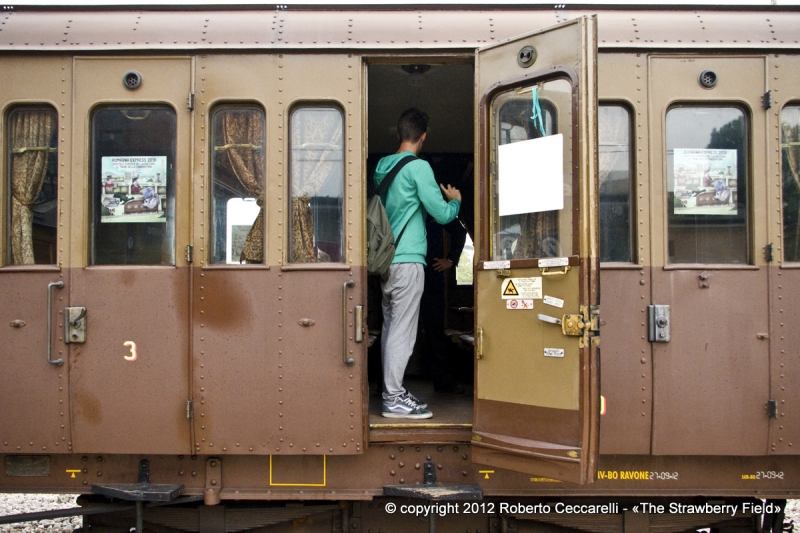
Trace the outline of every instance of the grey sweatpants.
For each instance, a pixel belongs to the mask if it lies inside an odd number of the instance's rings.
[[[420,263],[399,263],[390,265],[387,279],[381,282],[383,322],[381,345],[382,349],[382,364],[384,384],[383,397],[385,401],[405,392],[403,381],[405,370],[413,351],[416,340],[421,299],[424,288],[424,266]]]

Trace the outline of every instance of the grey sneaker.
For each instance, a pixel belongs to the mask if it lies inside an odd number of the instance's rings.
[[[390,400],[384,400],[382,404],[382,416],[392,418],[421,419],[432,418],[431,411],[421,407],[413,400],[410,394],[406,392],[395,398]]]
[[[405,394],[413,401],[413,402],[417,404],[417,406],[423,409],[427,409],[428,405],[427,403],[422,401],[416,397],[411,393],[407,390]]]

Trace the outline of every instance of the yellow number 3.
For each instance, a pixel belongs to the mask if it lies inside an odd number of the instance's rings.
[[[138,357],[136,343],[132,341],[127,341],[122,344],[130,348],[130,355],[123,356],[126,361],[135,361]]]

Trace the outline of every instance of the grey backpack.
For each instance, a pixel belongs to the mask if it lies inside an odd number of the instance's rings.
[[[388,189],[397,173],[408,163],[416,159],[416,156],[407,156],[396,163],[392,169],[377,188],[367,207],[367,268],[368,274],[381,275],[385,274],[393,260],[396,248],[405,229],[405,225],[395,240],[385,209],[381,200],[381,195]]]

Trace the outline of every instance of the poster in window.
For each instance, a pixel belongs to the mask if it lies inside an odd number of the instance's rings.
[[[100,183],[101,223],[131,222],[166,223],[167,185],[167,156],[119,157],[102,157]]]
[[[737,215],[737,149],[675,149],[673,165],[674,214],[679,215]]]

